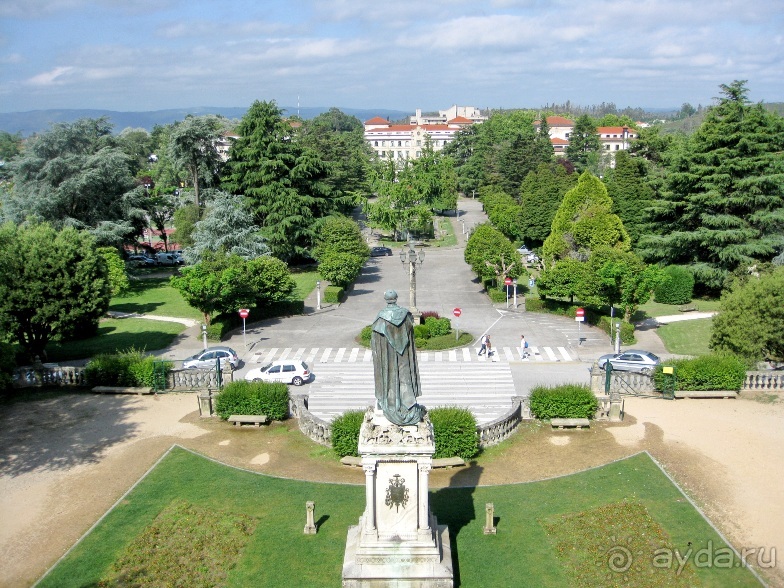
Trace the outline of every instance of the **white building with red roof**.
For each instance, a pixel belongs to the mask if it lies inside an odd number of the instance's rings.
[[[625,126],[613,126],[609,127],[597,127],[596,131],[602,145],[604,152],[611,152],[628,149],[631,140],[638,138],[639,134],[636,129]],[[565,154],[574,125],[574,121],[561,116],[551,116],[546,118],[553,147],[556,155]],[[541,125],[541,121],[535,121],[534,124],[538,132]]]

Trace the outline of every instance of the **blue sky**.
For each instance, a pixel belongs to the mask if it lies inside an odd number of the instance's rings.
[[[277,1],[181,0],[0,0],[0,113],[55,108],[91,108],[132,111],[202,106],[248,106],[255,100],[274,100],[281,106],[307,106],[438,110],[456,104],[480,107],[535,107],[569,100],[581,106],[611,101],[619,107],[678,107],[685,102],[707,105],[719,94],[719,85],[745,78],[753,101],[784,102],[784,3],[780,0],[497,0],[493,1],[397,0],[386,2],[351,0]]]

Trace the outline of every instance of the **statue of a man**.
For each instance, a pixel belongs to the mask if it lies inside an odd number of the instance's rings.
[[[408,310],[397,305],[397,293],[393,290],[388,290],[384,296],[388,306],[380,311],[373,325],[371,344],[374,368],[375,394],[379,408],[390,422],[401,426],[418,424],[424,415],[424,407],[417,404],[417,398],[422,394],[413,335],[413,316]]]

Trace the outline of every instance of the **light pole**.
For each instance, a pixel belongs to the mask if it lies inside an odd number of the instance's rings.
[[[321,310],[321,300],[320,285],[320,281],[316,281],[317,291],[317,310]]]
[[[410,241],[401,249],[400,254],[401,263],[409,263],[409,309],[415,319],[422,315],[416,308],[416,269],[417,265],[422,265],[425,255],[422,248],[417,252],[412,241]]]

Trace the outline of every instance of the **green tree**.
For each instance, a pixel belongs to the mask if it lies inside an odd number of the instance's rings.
[[[432,143],[428,137],[425,143],[420,156],[412,161],[406,171],[405,178],[414,191],[417,202],[429,207],[432,211],[455,210],[457,203],[457,177],[454,167],[454,161],[443,153],[434,151]]]
[[[293,142],[291,124],[282,119],[282,112],[274,102],[255,101],[236,129],[240,136],[232,145],[223,186],[227,191],[247,197],[266,238],[273,255],[285,261],[310,256],[309,247],[313,241],[314,220],[342,209],[344,201],[334,191],[328,180],[328,167],[313,150]]]
[[[184,120],[174,124],[169,134],[169,142],[167,148],[169,158],[174,163],[175,167],[185,172],[194,190],[194,203],[198,206],[202,205],[200,198],[200,190],[202,186],[210,186],[216,183],[222,162],[216,147],[218,132],[222,126],[218,117],[212,115],[200,116],[193,116],[189,115]]]
[[[36,355],[45,358],[45,347],[52,339],[65,340],[93,335],[97,330],[99,320],[108,309],[110,294],[106,263],[96,250],[94,240],[88,233],[69,227],[59,231],[46,224],[18,226],[7,223],[0,228],[0,288],[0,329],[17,341],[31,358]]]
[[[111,133],[112,128],[105,118],[93,119],[81,119],[74,123],[61,123],[53,125],[47,132],[30,139],[24,152],[10,164],[14,184],[2,205],[4,217],[17,223],[33,218],[50,223],[54,227],[72,226],[94,230],[102,235],[105,244],[117,244],[137,232],[133,217],[143,219],[139,206],[144,191],[136,190],[128,156],[118,147]]]
[[[233,312],[239,308],[256,306],[260,304],[283,300],[294,290],[295,284],[285,263],[269,256],[256,258],[248,261],[236,255],[227,255],[220,253],[214,253],[203,257],[201,262],[181,269],[179,276],[175,276],[170,279],[171,285],[178,290],[188,304],[203,313],[205,324],[210,324],[212,317],[216,314]]]
[[[113,247],[100,247],[96,250],[102,257],[107,269],[107,279],[109,286],[110,296],[116,296],[124,293],[130,288],[130,281],[127,274],[125,264],[117,249]]]
[[[320,261],[323,256],[330,253],[347,253],[360,258],[364,264],[369,255],[369,250],[358,224],[350,218],[342,216],[332,216],[319,220],[316,231],[316,244],[313,250],[315,258]]]
[[[464,258],[474,272],[482,281],[492,280],[502,283],[505,277],[517,278],[525,274],[520,258],[513,244],[499,231],[489,224],[484,223],[477,226],[469,238],[464,254]]]
[[[522,239],[531,247],[537,247],[541,245],[550,233],[554,217],[566,193],[576,185],[578,175],[570,172],[566,167],[559,162],[538,165],[537,169],[527,175],[520,188],[521,211],[520,220],[520,231]]]
[[[781,335],[784,330],[784,267],[777,267],[771,274],[763,274],[758,278],[753,278],[723,294],[719,313],[713,320],[710,346],[712,350],[734,353],[751,362],[761,360],[784,361],[784,339]]]
[[[641,239],[640,248],[645,259],[662,263],[689,266],[702,289],[719,291],[728,273],[738,268],[772,260],[784,244],[784,185],[781,153],[784,149],[784,118],[767,111],[762,104],[749,105],[745,81],[735,81],[731,85],[721,85],[722,95],[717,104],[709,109],[702,124],[689,141],[687,147],[668,160],[665,191],[652,209],[656,233]]]
[[[357,255],[333,250],[329,250],[320,257],[318,270],[322,278],[337,286],[346,287],[352,283],[361,272],[365,259]]]
[[[601,154],[601,143],[597,133],[596,125],[590,116],[584,114],[577,118],[573,129],[569,136],[569,144],[566,149],[566,156],[574,165],[577,172],[583,172],[589,170],[594,172],[598,172],[598,165]]]
[[[200,208],[191,202],[175,210],[173,217],[173,222],[175,229],[174,237],[181,248],[193,247],[194,243],[192,235],[196,224],[199,220],[200,216]]]
[[[612,212],[618,215],[629,235],[633,247],[641,236],[648,232],[646,210],[650,206],[655,194],[647,180],[647,165],[643,159],[630,156],[627,151],[619,151],[615,156],[615,167],[608,171],[604,181],[609,195],[612,200]]]
[[[141,170],[146,170],[150,164],[149,159],[154,149],[153,138],[147,130],[142,128],[125,128],[117,137],[117,146],[129,157],[129,166],[132,174],[135,175]]]
[[[603,183],[599,179],[588,172],[584,172],[579,178],[576,186],[567,192],[554,218],[550,234],[545,241],[542,249],[543,259],[546,265],[551,265],[561,258],[574,257],[586,261],[590,256],[591,251],[600,246],[609,246],[621,251],[628,251],[630,247],[630,239],[619,217],[611,212],[612,202]]]
[[[410,163],[406,162],[401,170],[397,170],[394,161],[388,160],[380,165],[372,174],[371,184],[375,199],[366,201],[364,208],[369,224],[387,231],[392,231],[396,240],[403,237],[407,232],[424,230],[432,224],[432,216],[431,207],[421,199],[421,194],[415,187]]]
[[[191,263],[196,263],[212,252],[221,252],[227,255],[236,255],[244,259],[252,259],[270,253],[259,227],[254,224],[252,214],[243,197],[220,191],[205,191],[203,194],[207,202],[203,217],[200,221],[196,222],[191,235],[193,245],[184,249],[183,254],[186,260]]]
[[[575,297],[583,292],[585,282],[589,279],[588,268],[587,264],[576,259],[566,258],[559,261],[554,265],[545,269],[540,275],[536,282],[537,290],[543,298],[568,298],[572,304]]]

